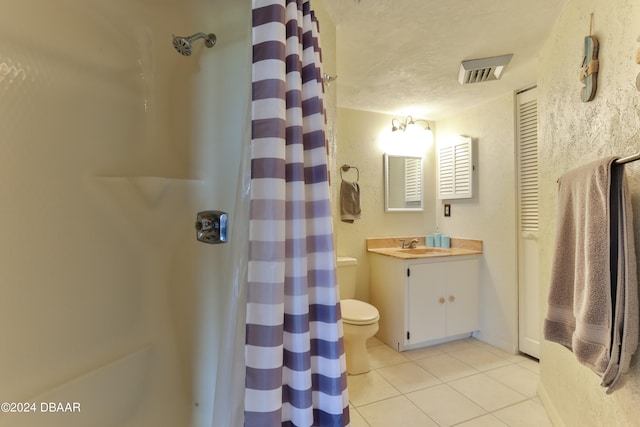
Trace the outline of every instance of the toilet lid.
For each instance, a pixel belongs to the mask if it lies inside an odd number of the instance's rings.
[[[366,325],[374,323],[379,320],[379,312],[375,307],[362,301],[351,299],[346,299],[340,301],[343,322],[346,323],[356,325]]]

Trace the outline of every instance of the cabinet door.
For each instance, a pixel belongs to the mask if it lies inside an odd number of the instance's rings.
[[[478,259],[471,259],[447,263],[447,312],[446,316],[447,320],[447,335],[455,335],[474,331],[479,329],[478,273]]]
[[[444,263],[411,265],[407,293],[407,330],[409,338],[405,337],[405,345],[413,344],[444,337],[446,333],[445,319],[446,315],[446,269]]]
[[[440,199],[450,199],[473,198],[473,167],[472,138],[461,136],[460,137],[438,145],[438,186]]]

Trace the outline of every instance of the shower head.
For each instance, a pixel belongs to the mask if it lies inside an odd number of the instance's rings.
[[[173,36],[173,46],[179,54],[186,56],[190,56],[192,53],[192,43],[199,39],[204,39],[206,47],[210,48],[214,46],[216,42],[216,37],[214,33],[209,34],[199,33],[194,34],[194,35],[186,37],[178,36]]]

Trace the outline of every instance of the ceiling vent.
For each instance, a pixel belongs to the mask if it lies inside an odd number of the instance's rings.
[[[500,79],[507,65],[510,61],[513,55],[513,54],[463,61],[461,63],[458,79],[458,82],[463,85]]]

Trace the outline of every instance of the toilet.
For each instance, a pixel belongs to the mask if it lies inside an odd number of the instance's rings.
[[[366,345],[366,341],[378,331],[379,312],[375,307],[367,303],[355,299],[356,276],[357,260],[351,257],[337,257],[337,278],[340,291],[340,301],[343,324],[347,374],[354,375],[365,373],[370,371],[369,357]]]

